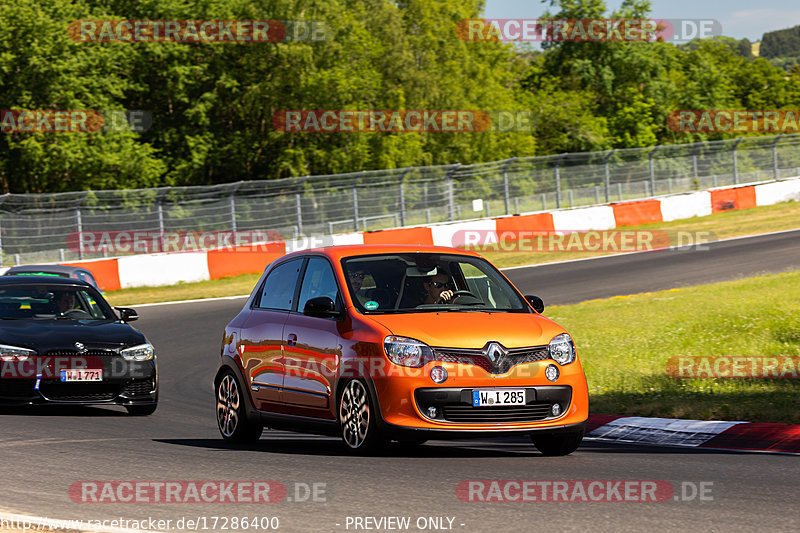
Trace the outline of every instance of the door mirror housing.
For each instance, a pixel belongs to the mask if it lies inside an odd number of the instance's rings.
[[[324,296],[312,298],[306,302],[303,311],[304,315],[323,318],[337,318],[341,315],[336,309],[336,304],[330,297]]]
[[[532,295],[526,295],[525,298],[537,313],[542,314],[544,310],[545,306],[543,301],[540,297]]]
[[[114,307],[120,314],[120,320],[124,323],[135,321],[139,318],[138,314],[133,308],[121,307]]]

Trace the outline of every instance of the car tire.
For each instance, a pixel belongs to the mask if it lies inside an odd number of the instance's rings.
[[[584,434],[583,430],[582,432],[556,435],[546,435],[538,436],[532,433],[531,438],[536,448],[545,456],[566,456],[577,450],[582,441]]]
[[[385,442],[377,428],[376,419],[377,413],[373,406],[372,400],[366,385],[362,380],[352,379],[345,384],[339,397],[338,414],[339,414],[340,434],[345,447],[352,453],[361,454],[370,454],[382,449]]]
[[[248,417],[245,401],[243,397],[243,390],[233,372],[227,371],[221,375],[216,384],[215,391],[217,401],[216,406],[216,416],[219,430],[224,440],[243,443],[258,441],[263,431],[263,426],[252,421]]]
[[[153,404],[137,405],[133,405],[125,406],[127,411],[130,416],[147,416],[151,415],[155,412],[157,408],[157,404]]]

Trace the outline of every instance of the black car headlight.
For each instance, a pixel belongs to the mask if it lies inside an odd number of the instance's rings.
[[[152,345],[148,343],[143,344],[124,349],[120,351],[120,355],[125,359],[129,361],[146,361],[154,358],[154,349]]]
[[[574,361],[576,356],[575,344],[569,334],[564,333],[556,336],[551,340],[548,346],[549,353],[551,358],[561,365],[566,365]]]
[[[0,361],[23,361],[36,354],[36,351],[26,348],[0,344]]]

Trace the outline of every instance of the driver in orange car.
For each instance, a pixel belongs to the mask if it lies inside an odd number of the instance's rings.
[[[449,303],[453,295],[453,290],[450,289],[450,279],[449,275],[441,271],[439,272],[424,282],[426,293],[426,297],[422,304],[432,304]]]

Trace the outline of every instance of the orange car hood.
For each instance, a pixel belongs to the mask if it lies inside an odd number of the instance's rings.
[[[369,315],[369,318],[387,328],[394,335],[413,338],[431,346],[461,348],[482,348],[487,342],[496,341],[508,348],[545,345],[556,335],[563,333],[564,329],[548,319],[531,313],[442,312],[440,313],[424,313]]]

